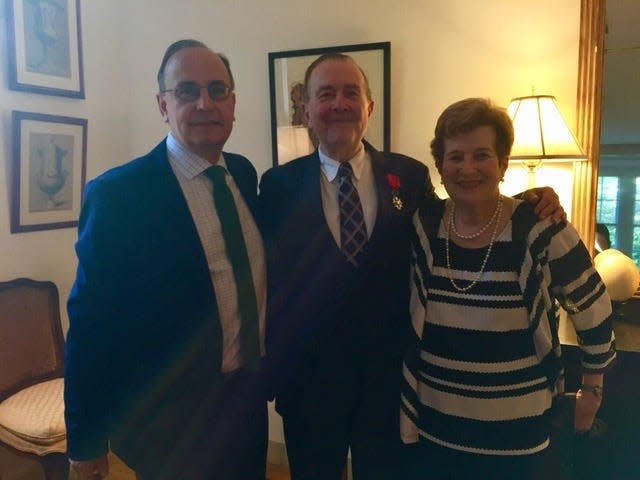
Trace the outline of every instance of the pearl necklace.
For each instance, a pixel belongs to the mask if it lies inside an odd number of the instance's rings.
[[[492,223],[495,220],[499,210],[501,207],[501,197],[500,197],[492,216],[484,226],[478,231],[472,234],[466,235],[462,234],[458,232],[455,225],[455,221],[451,221],[451,228],[455,235],[459,238],[468,240],[476,238],[480,236]],[[456,203],[452,202],[452,209],[451,213],[452,219],[455,214],[455,204]]]
[[[455,204],[452,200],[452,205],[450,212],[448,226],[446,230],[445,242],[446,248],[445,247],[447,272],[450,282],[454,289],[460,292],[466,292],[476,285],[482,276],[495,241],[500,223],[503,207],[502,197],[500,196],[494,217],[497,217],[496,223],[484,258],[479,271],[472,283],[465,287],[458,286],[453,278],[450,257],[450,248],[449,244],[450,240],[450,232],[454,223]],[[486,225],[483,229],[486,229]]]

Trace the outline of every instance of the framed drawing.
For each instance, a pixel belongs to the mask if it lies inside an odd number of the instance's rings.
[[[272,150],[274,165],[282,164],[292,159],[312,152],[315,147],[313,136],[306,127],[302,112],[302,92],[306,68],[319,56],[328,53],[338,52],[351,56],[363,70],[369,82],[374,104],[374,109],[365,137],[377,150],[388,151],[390,147],[389,119],[390,115],[390,42],[373,43],[275,52],[268,53],[269,65]]]
[[[14,90],[43,94],[85,99],[82,57],[80,9],[80,0],[7,0],[8,45],[9,69],[9,87]]]
[[[86,157],[87,120],[83,119],[17,111],[13,111],[14,148],[12,168],[11,217],[11,233],[26,232],[76,226],[80,210],[82,193],[85,181]]]

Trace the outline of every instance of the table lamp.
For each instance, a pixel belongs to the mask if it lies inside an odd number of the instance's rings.
[[[634,261],[629,257],[617,249],[608,248],[597,254],[594,258],[594,264],[604,283],[611,299],[616,316],[621,320],[626,320],[620,313],[620,309],[623,303],[633,296],[638,289],[640,281],[640,273]]]

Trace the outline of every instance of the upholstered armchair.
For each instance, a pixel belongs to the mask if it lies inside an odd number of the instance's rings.
[[[67,479],[66,438],[64,415],[62,365],[64,339],[61,328],[58,291],[54,283],[22,278],[0,283],[0,442],[19,454],[37,458],[42,465],[46,480]]]

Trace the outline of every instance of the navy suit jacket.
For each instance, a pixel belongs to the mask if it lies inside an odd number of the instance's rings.
[[[196,228],[179,184],[168,161],[164,140],[150,153],[103,174],[87,185],[79,223],[79,235],[76,247],[78,262],[77,276],[68,300],[69,328],[65,350],[65,393],[68,451],[73,459],[89,459],[105,453],[110,439],[112,449],[133,466],[146,459],[157,462],[177,436],[190,435],[188,419],[200,408],[207,409],[207,399],[215,396],[215,379],[220,376],[222,337],[216,301],[204,252]],[[255,170],[247,158],[225,152],[227,166],[250,209],[256,208],[257,178]]]
[[[259,197],[263,234],[268,260],[267,371],[270,377],[271,395],[276,395],[276,408],[286,419],[288,415],[304,415],[304,399],[315,397],[323,403],[328,396],[344,394],[346,383],[354,390],[351,398],[367,396],[367,407],[376,418],[378,427],[385,432],[397,431],[401,361],[409,329],[409,240],[412,216],[419,202],[433,201],[435,197],[426,167],[420,162],[400,154],[381,154],[365,143],[371,158],[378,198],[376,222],[358,268],[354,268],[346,261],[327,225],[322,207],[320,159],[317,152],[272,169],[262,176]],[[320,369],[333,372],[333,378],[352,374],[359,382],[335,380],[341,386],[333,388],[323,375],[317,376]],[[402,209],[394,206],[394,195],[402,201]],[[350,408],[346,400],[334,402],[344,408]],[[394,176],[401,186],[394,192]]]

